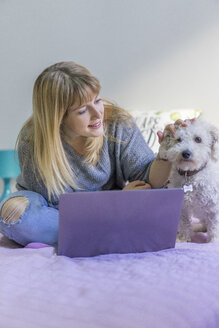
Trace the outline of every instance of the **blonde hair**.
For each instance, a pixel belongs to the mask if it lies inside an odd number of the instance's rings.
[[[76,103],[80,106],[90,100],[94,95],[98,95],[101,87],[99,80],[95,77],[84,67],[72,62],[60,62],[49,67],[43,71],[35,81],[33,92],[33,113],[29,120],[23,126],[18,136],[17,143],[18,149],[20,144],[24,141],[29,143],[31,154],[27,154],[28,158],[31,157],[33,162],[33,166],[38,172],[33,172],[37,178],[38,174],[47,188],[49,199],[54,195],[59,196],[65,189],[69,184],[72,188],[79,188],[75,182],[75,175],[71,168],[67,159],[63,148],[61,136],[63,135],[62,126],[63,119],[66,114],[68,109]],[[85,161],[91,165],[96,165],[103,145],[104,134],[99,137],[89,137],[86,142]],[[106,112],[104,116],[104,121],[105,125],[112,120],[123,120],[130,118],[129,114],[111,103],[108,102],[105,106]]]

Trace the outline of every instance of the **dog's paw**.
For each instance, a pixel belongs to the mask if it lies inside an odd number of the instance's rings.
[[[176,242],[190,242],[191,241],[191,237],[188,237],[184,235],[180,234],[178,234],[176,240]]]
[[[191,242],[196,243],[207,243],[207,233],[205,232],[194,232],[191,239]]]

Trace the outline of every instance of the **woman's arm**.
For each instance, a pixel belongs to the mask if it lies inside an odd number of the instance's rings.
[[[166,183],[168,181],[171,169],[171,163],[165,160],[161,159],[160,160],[159,154],[153,161],[150,168],[149,178],[149,182],[152,188],[162,188]]]

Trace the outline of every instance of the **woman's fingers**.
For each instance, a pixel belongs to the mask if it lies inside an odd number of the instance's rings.
[[[177,126],[187,127],[189,122],[192,123],[197,119],[195,118],[191,118],[193,119],[188,119],[184,120],[180,119],[176,120],[174,124],[169,124],[165,127],[164,131],[170,131],[173,136],[175,135],[176,130]],[[161,143],[163,140],[164,136],[164,132],[160,131],[158,131],[157,134],[158,138],[158,142]]]
[[[165,128],[164,130],[167,130],[171,132],[172,134],[173,135],[174,135],[176,127],[175,124],[168,124]]]
[[[134,190],[138,190],[151,189],[151,185],[150,184],[146,184],[143,186],[139,186],[134,189]]]
[[[136,190],[151,189],[151,188],[150,184],[145,183],[145,182],[140,180],[136,180],[136,181],[131,182],[126,185],[123,189],[124,190]]]
[[[191,118],[193,119],[186,119],[185,122],[191,122],[192,123],[196,121],[196,118]]]
[[[179,120],[175,121],[174,125],[180,125],[186,127],[187,126],[186,119],[185,121],[181,119],[177,119]]]
[[[164,137],[164,133],[162,131],[158,131],[157,133],[159,145],[161,143]]]

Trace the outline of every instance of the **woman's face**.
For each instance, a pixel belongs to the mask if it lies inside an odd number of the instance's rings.
[[[69,138],[73,139],[77,137],[98,137],[102,135],[104,131],[103,126],[104,107],[102,99],[98,96],[94,96],[91,101],[84,104],[80,107],[76,104],[69,108],[67,114],[63,120],[64,132],[67,136]]]

